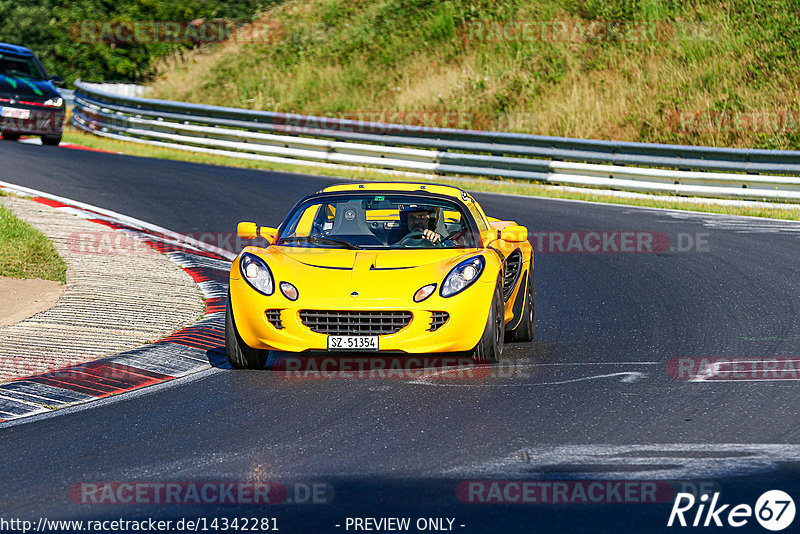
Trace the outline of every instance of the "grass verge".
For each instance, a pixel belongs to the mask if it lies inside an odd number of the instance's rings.
[[[796,0],[526,0],[382,0],[369,2],[346,0],[290,0],[271,3],[258,19],[263,38],[249,42],[235,38],[213,46],[203,46],[162,61],[150,97],[276,111],[428,125],[629,141],[765,148],[800,149],[799,125],[800,23]]]
[[[66,263],[58,254],[51,241],[42,234],[39,230],[15,217],[7,207],[0,205],[0,276],[4,276],[16,278],[38,278],[66,283]]]
[[[385,174],[365,168],[361,170],[333,169],[273,163],[253,160],[240,159],[209,154],[203,154],[100,137],[69,129],[64,131],[64,141],[98,149],[136,156],[225,166],[268,170],[337,177],[350,180],[415,181],[455,185],[473,191],[513,194],[542,197],[567,199],[658,208],[793,220],[800,220],[800,204],[796,210],[756,206],[726,206],[707,203],[688,203],[677,197],[673,200],[664,200],[660,198],[626,198],[564,190],[545,185],[511,180],[496,180],[461,177],[438,177],[434,179],[414,178]]]

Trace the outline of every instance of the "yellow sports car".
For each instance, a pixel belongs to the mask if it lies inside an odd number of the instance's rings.
[[[376,182],[334,185],[297,202],[279,228],[259,227],[253,222],[240,222],[236,231],[241,239],[264,238],[267,247],[246,246],[232,263],[226,318],[226,355],[233,368],[263,368],[269,352],[365,351],[377,353],[469,353],[475,361],[496,362],[501,356],[505,339],[525,341],[533,340],[535,315],[533,257],[527,229],[513,222],[489,218],[470,194],[454,186]]]

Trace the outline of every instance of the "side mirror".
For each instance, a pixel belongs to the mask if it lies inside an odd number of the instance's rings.
[[[50,81],[56,86],[60,87],[64,87],[65,83],[64,79],[62,77],[55,75],[54,75],[50,77]]]
[[[243,239],[249,240],[256,239],[258,236],[257,227],[256,223],[252,222],[240,222],[237,226],[237,234],[238,238]]]
[[[237,235],[239,239],[248,240],[252,240],[261,237],[265,239],[268,244],[272,244],[278,231],[276,228],[268,227],[258,227],[256,223],[252,222],[240,222],[237,226]]]
[[[268,244],[272,244],[274,241],[278,231],[277,228],[267,227],[261,227],[259,231],[261,237],[266,240]]]
[[[490,230],[482,231],[480,233],[480,238],[481,246],[486,247],[492,242],[496,241],[499,236],[499,231],[495,229]]]
[[[522,242],[527,240],[528,236],[528,231],[525,227],[517,225],[514,225],[503,228],[500,232],[500,239],[507,242]]]

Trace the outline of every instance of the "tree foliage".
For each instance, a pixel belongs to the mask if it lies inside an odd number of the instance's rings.
[[[184,24],[200,19],[210,20],[223,19],[241,23],[251,20],[258,10],[270,3],[266,0],[231,0],[224,2],[208,0],[40,0],[33,2],[14,0],[0,0],[0,41],[25,46],[33,50],[51,74],[58,74],[70,82],[79,77],[88,80],[141,81],[151,74],[154,59],[199,44],[189,38],[179,42],[175,39],[118,39],[109,38],[108,28],[119,28],[121,23],[131,27],[133,22],[145,23],[143,27],[150,23],[178,22]]]

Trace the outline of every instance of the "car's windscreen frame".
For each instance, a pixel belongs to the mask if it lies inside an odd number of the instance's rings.
[[[466,223],[467,231],[471,236],[472,244],[468,246],[455,246],[450,248],[458,250],[477,248],[480,242],[480,229],[472,213],[460,199],[451,196],[428,192],[388,190],[366,190],[362,191],[356,191],[320,193],[306,197],[297,202],[289,212],[280,225],[273,243],[277,246],[283,246],[295,248],[319,248],[317,247],[299,246],[290,242],[280,243],[281,239],[292,238],[285,235],[287,227],[294,219],[314,204],[326,204],[356,200],[366,200],[381,196],[394,199],[406,199],[417,204],[433,203],[440,205],[444,203],[443,208],[451,208],[459,212],[462,221]],[[428,247],[399,247],[387,244],[382,246],[371,245],[357,248],[361,250],[426,250]]]

